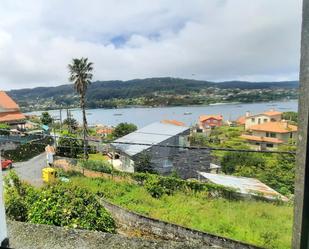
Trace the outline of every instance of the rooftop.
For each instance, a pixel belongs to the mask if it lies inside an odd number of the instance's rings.
[[[284,142],[283,141],[277,138],[267,137],[263,137],[251,135],[241,135],[241,138],[243,138],[250,141],[265,142],[271,143],[275,143],[279,144]]]
[[[2,91],[0,91],[0,109],[17,110],[19,110],[19,107],[13,99],[6,94],[6,92]]]
[[[237,192],[243,194],[258,195],[262,194],[264,198],[271,199],[275,199],[279,198],[284,201],[288,201],[288,199],[265,184],[258,180],[253,178],[241,177],[228,175],[216,174],[202,172],[198,172],[201,176],[207,179],[211,182],[220,185],[233,188],[237,190]]]
[[[26,119],[25,115],[18,111],[14,111],[16,112],[3,112],[1,113],[0,111],[0,122],[6,122],[17,121]]]
[[[151,144],[155,145],[160,143],[172,137],[190,129],[189,127],[184,126],[180,126],[169,124],[157,122],[149,125],[127,135],[116,140],[114,142],[125,143]],[[113,147],[124,152],[129,156],[133,156],[153,146],[149,145],[124,144],[123,144],[112,143]]]
[[[279,133],[283,133],[296,132],[297,130],[297,126],[288,124],[288,122],[286,121],[282,121],[278,122],[267,122],[262,124],[254,125],[250,127],[250,130],[257,131],[261,131]]]
[[[268,116],[270,117],[275,116],[282,115],[282,112],[277,111],[273,110],[268,110],[270,111],[265,111],[265,112],[253,115],[250,115],[245,118],[249,118],[262,115]]]
[[[246,124],[245,123],[246,117],[244,116],[242,116],[240,117],[235,121],[239,124],[242,125]]]
[[[185,123],[175,120],[162,120],[161,123],[165,124],[169,124],[179,126],[186,126]]]
[[[201,115],[199,118],[199,119],[201,122],[206,120],[211,119],[222,120],[223,118],[223,116],[221,115]]]

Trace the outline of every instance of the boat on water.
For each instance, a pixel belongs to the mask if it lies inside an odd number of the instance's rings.
[[[124,114],[120,113],[116,113],[112,115],[116,116],[122,116]]]
[[[191,112],[185,112],[184,115],[191,115],[193,113]]]

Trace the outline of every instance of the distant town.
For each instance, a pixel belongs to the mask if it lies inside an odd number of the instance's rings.
[[[248,82],[236,81],[216,83],[205,81],[200,81],[187,79],[169,78],[151,78],[147,79],[126,81],[111,81],[93,82],[89,87],[87,94],[88,99],[87,104],[87,108],[102,108],[145,107],[183,106],[198,105],[206,105],[218,103],[229,103],[233,102],[244,103],[251,103],[284,100],[297,99],[298,95],[298,82],[294,81],[286,82]],[[26,112],[45,110],[52,110],[62,108],[75,108],[79,107],[79,97],[74,93],[72,85],[62,85],[62,86],[15,90],[8,92],[10,96],[17,100],[22,110]]]

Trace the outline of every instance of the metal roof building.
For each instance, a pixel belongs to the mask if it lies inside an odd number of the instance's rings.
[[[181,126],[158,122],[156,122],[142,128],[138,130],[116,140],[111,144],[114,148],[123,152],[130,156],[133,156],[142,152],[143,151],[152,147],[152,145],[156,145],[172,137],[182,133],[189,130],[189,127]],[[137,144],[152,144],[150,145],[135,145]],[[134,143],[132,144],[120,144],[122,143]]]
[[[233,188],[239,193],[246,195],[250,195],[261,196],[267,199],[272,200],[278,199],[278,198],[284,201],[288,201],[288,198],[287,198],[274,190],[265,184],[258,180],[253,178],[242,177],[227,175],[219,174],[215,174],[202,172],[198,172],[198,174],[207,180],[215,184]]]

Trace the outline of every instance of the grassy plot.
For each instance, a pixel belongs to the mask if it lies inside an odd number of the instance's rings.
[[[122,206],[126,208],[151,217],[174,223],[188,227],[242,241],[254,244],[268,248],[290,248],[290,243],[292,232],[292,207],[285,205],[278,205],[264,202],[248,201],[232,201],[224,199],[213,199],[205,197],[205,193],[182,193],[178,192],[172,195],[164,195],[158,199],[151,196],[144,187],[125,182],[117,183],[111,180],[95,179],[89,179],[81,177],[74,177],[71,184],[84,187],[96,193],[100,192],[108,199],[114,203]]]

